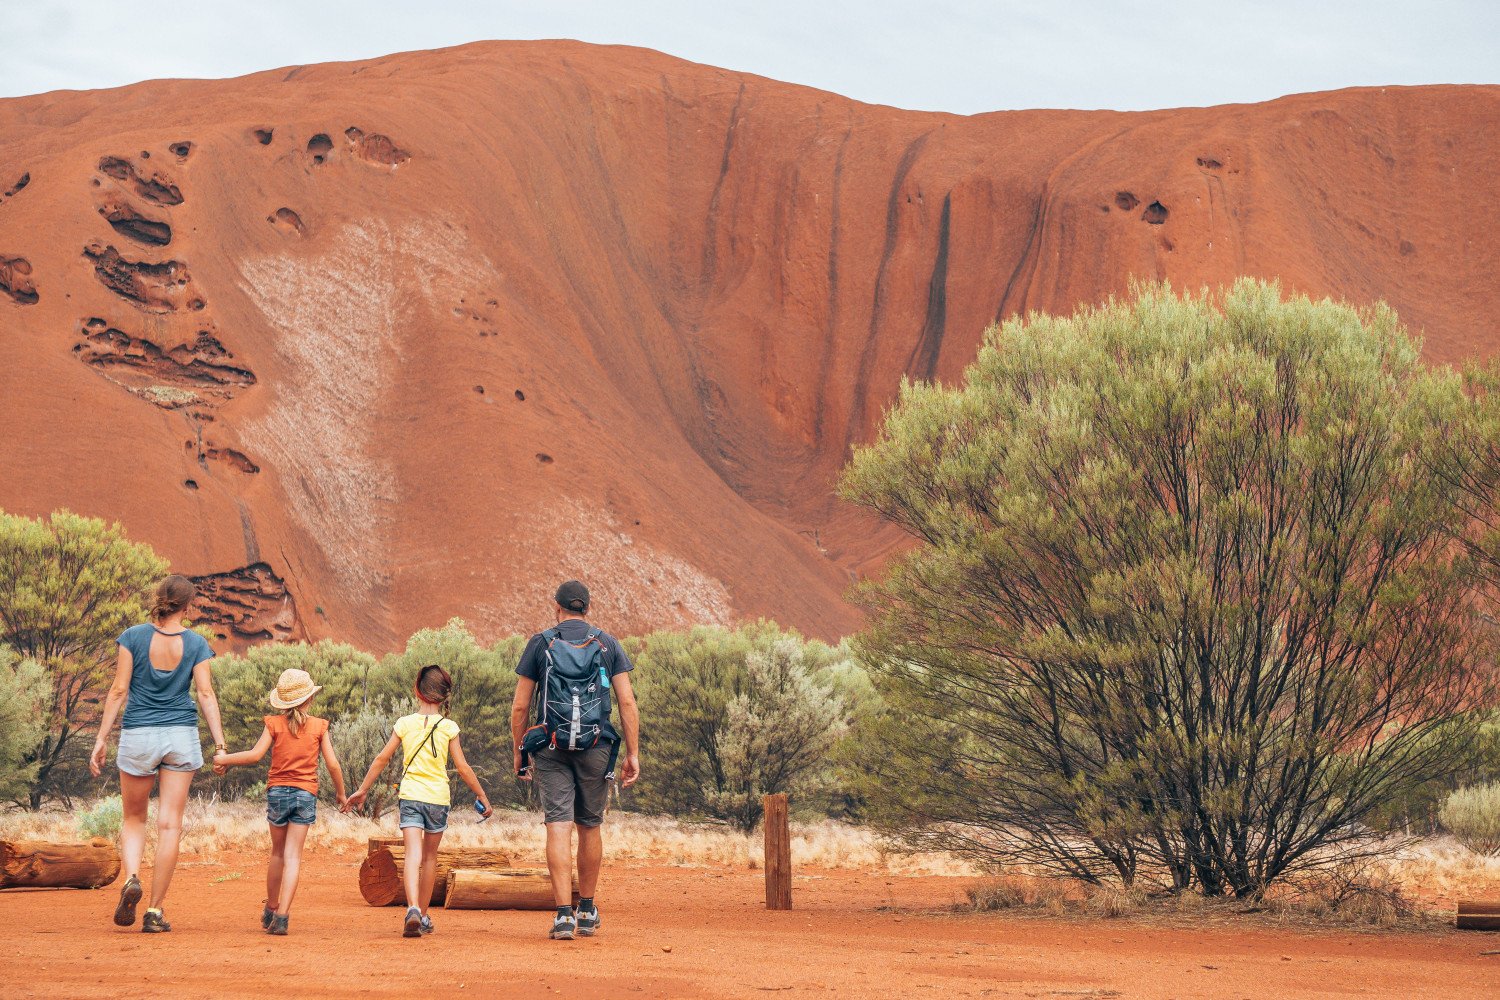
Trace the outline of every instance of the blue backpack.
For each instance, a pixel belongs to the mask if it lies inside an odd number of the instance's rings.
[[[591,629],[581,644],[564,640],[558,628],[542,632],[544,661],[537,694],[537,723],[524,734],[522,744],[523,766],[534,751],[544,747],[575,752],[589,750],[606,740],[611,748],[607,777],[613,779],[619,738],[610,722],[610,680],[604,661],[605,648],[598,629]]]

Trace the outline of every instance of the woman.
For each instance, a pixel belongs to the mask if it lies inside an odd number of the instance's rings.
[[[226,750],[218,706],[207,661],[215,654],[205,640],[185,626],[182,618],[197,593],[191,580],[176,574],[161,581],[154,592],[152,622],[131,627],[120,635],[116,674],[105,701],[100,729],[89,764],[97,778],[104,767],[107,737],[124,704],[118,755],[123,813],[121,840],[123,868],[127,875],[113,921],[120,926],[132,926],[142,891],[138,874],[145,846],[147,812],[152,785],[159,777],[157,841],[151,902],[142,921],[142,932],[159,933],[171,931],[161,909],[177,860],[182,820],[193,774],[204,765],[198,727],[198,709],[202,710],[218,753]],[[197,691],[197,707],[189,693],[190,683]]]

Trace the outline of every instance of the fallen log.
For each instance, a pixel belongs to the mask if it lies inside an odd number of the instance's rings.
[[[18,887],[42,887],[99,888],[110,884],[118,877],[120,870],[120,856],[114,844],[102,838],[94,838],[91,842],[62,844],[28,841],[0,841],[0,889]]]
[[[490,909],[549,910],[555,906],[551,879],[546,869],[484,869],[454,868],[449,875],[445,906],[449,909]],[[579,897],[576,876],[572,887],[573,903],[577,904]]]
[[[368,839],[367,848],[367,854],[372,854],[379,850],[394,847],[404,847],[404,839],[401,837],[372,837]]]
[[[1460,929],[1500,931],[1500,900],[1466,900],[1458,902],[1456,925]]]
[[[374,850],[364,859],[359,872],[360,891],[367,903],[373,906],[406,905],[404,877],[405,847],[398,844]],[[446,896],[448,877],[452,870],[459,867],[481,869],[505,868],[510,862],[509,854],[501,851],[482,848],[439,848],[432,900],[432,905],[442,905]]]

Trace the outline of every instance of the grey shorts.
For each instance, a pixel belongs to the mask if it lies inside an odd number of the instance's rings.
[[[154,776],[160,769],[184,772],[195,772],[203,767],[202,749],[198,728],[194,726],[156,726],[122,729],[118,745],[117,764],[120,770],[133,776],[146,777]]]
[[[427,833],[442,833],[447,829],[450,806],[401,799],[399,803],[399,828],[418,828]]]
[[[609,782],[606,778],[611,749],[609,744],[602,743],[584,752],[545,748],[532,753],[533,779],[542,803],[545,823],[571,822],[584,827],[596,827],[602,824],[609,798]]]
[[[292,823],[303,825],[312,825],[316,819],[316,796],[304,789],[287,786],[274,786],[267,789],[267,819],[269,826],[282,827]]]

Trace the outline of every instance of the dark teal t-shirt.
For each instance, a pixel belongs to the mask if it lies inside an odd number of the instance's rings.
[[[141,624],[127,629],[116,641],[132,655],[133,667],[125,712],[121,724],[122,729],[165,726],[198,726],[197,706],[190,696],[193,667],[215,655],[205,638],[192,631],[182,632],[183,648],[182,657],[177,667],[169,671],[158,670],[150,662],[149,652],[152,639],[157,630],[153,624]]]

